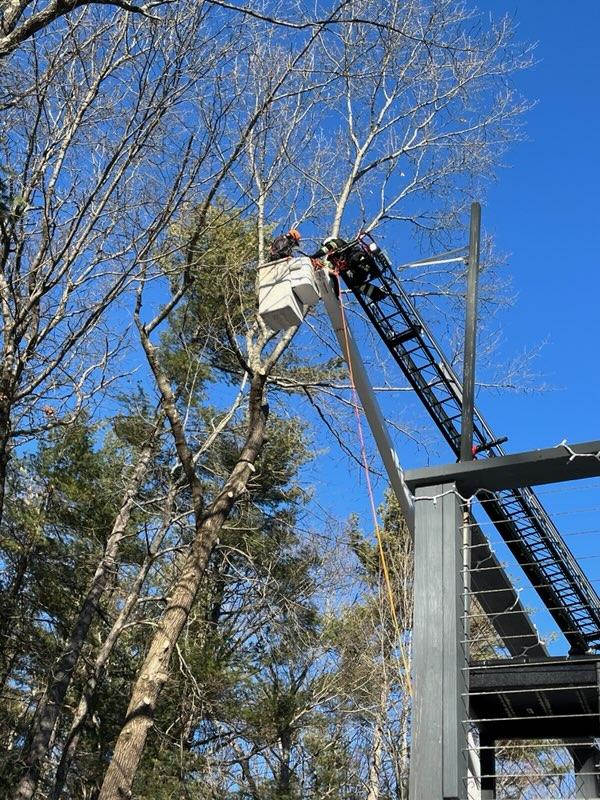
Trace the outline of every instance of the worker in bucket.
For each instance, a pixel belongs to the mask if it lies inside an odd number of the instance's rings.
[[[269,248],[269,254],[268,261],[272,262],[291,257],[293,256],[293,250],[298,247],[301,239],[301,235],[297,229],[292,228],[288,232],[277,237],[273,240]]]
[[[358,241],[349,243],[338,237],[329,237],[323,241],[321,247],[309,258],[325,259],[337,273],[341,275],[349,288],[359,288],[362,293],[374,300],[378,300],[385,296],[386,292],[368,282],[370,279],[379,276],[380,272],[372,256],[364,246]]]

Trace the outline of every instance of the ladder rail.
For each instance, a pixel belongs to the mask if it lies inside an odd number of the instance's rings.
[[[377,259],[384,268],[381,277],[381,281],[387,291],[391,294],[399,294],[406,308],[410,310],[410,314],[429,340],[431,349],[436,353],[438,370],[440,371],[440,377],[453,391],[462,409],[462,392],[461,383],[451,364],[446,357],[432,333],[409,296],[394,275],[391,263],[380,250]],[[474,423],[478,431],[481,444],[491,441],[496,438],[492,431],[479,411],[475,407],[474,412]],[[496,455],[505,455],[501,445],[495,445],[492,452]],[[391,280],[386,274],[387,271],[394,282],[392,287]],[[460,392],[460,398],[456,394],[457,388]]]

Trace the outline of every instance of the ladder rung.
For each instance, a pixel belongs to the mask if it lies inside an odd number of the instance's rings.
[[[414,353],[419,352],[423,349],[419,343],[416,347],[413,347],[409,349],[407,349],[401,354],[403,358],[404,357],[410,356]],[[444,381],[439,381],[442,382]]]
[[[461,419],[462,417],[462,412],[458,414],[450,417],[446,417],[445,422],[452,422],[458,419]]]
[[[407,341],[414,338],[422,332],[420,326],[412,326],[395,335],[392,339],[388,340],[388,345],[394,347]]]

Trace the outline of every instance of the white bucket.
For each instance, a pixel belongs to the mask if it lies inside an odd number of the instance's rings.
[[[313,306],[319,301],[319,294],[315,278],[314,270],[311,261],[308,257],[299,257],[291,259],[289,263],[290,278],[293,290],[295,294],[302,304],[309,306]]]
[[[267,326],[276,331],[283,330],[292,326],[300,324],[303,318],[303,309],[293,292],[289,274],[289,263],[292,259],[286,259],[259,266],[259,314]]]
[[[259,266],[259,314],[265,323],[275,332],[302,323],[306,307],[314,305],[319,298],[312,265],[307,257],[285,259]]]

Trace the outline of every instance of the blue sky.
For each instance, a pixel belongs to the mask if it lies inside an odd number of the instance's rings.
[[[537,105],[526,115],[526,141],[512,147],[483,201],[483,228],[494,235],[498,251],[509,254],[507,272],[511,278],[515,303],[494,321],[502,336],[496,360],[509,360],[525,350],[541,349],[530,367],[540,376],[532,385],[548,385],[547,390],[522,393],[480,391],[477,403],[496,435],[509,435],[508,453],[551,446],[566,438],[571,443],[600,439],[597,417],[600,395],[597,349],[600,341],[598,227],[600,202],[596,188],[600,174],[596,140],[600,113],[597,102],[600,69],[595,35],[600,26],[600,4],[586,0],[568,8],[561,2],[511,2],[487,0],[476,5],[497,18],[507,13],[515,18],[522,41],[537,42],[535,66],[515,77],[516,89]],[[556,523],[598,591],[600,585],[597,534],[581,533],[598,527],[599,490],[593,484],[558,491],[559,487],[540,488],[540,497],[556,517]],[[364,479],[355,473],[348,477],[344,457],[332,450],[311,471],[322,489],[340,469],[346,471],[346,491],[324,500],[338,515],[359,510],[366,530],[370,527]],[[405,468],[453,459],[435,431],[427,433],[428,439],[441,441],[427,454],[395,435],[398,452]],[[397,418],[405,407],[409,420],[415,412],[416,399],[395,395]],[[523,597],[530,607],[539,607],[541,601],[528,590]],[[542,632],[550,629],[546,617],[535,615]],[[507,556],[501,543],[497,544],[501,558]],[[380,497],[383,481],[376,485]]]
[[[600,4],[585,0],[566,13],[564,4],[556,0],[550,2],[486,0],[476,5],[496,18],[509,13],[517,23],[520,40],[537,43],[535,66],[514,76],[512,81],[525,98],[537,104],[525,116],[526,141],[515,144],[505,155],[495,182],[488,186],[483,202],[483,230],[493,234],[498,252],[509,255],[504,273],[511,279],[514,305],[499,312],[492,325],[502,336],[494,362],[510,361],[525,350],[538,352],[529,367],[537,374],[530,392],[480,391],[476,402],[496,434],[510,436],[506,449],[513,452],[550,446],[566,438],[570,443],[600,438],[600,431],[596,420],[600,397],[600,381],[596,351],[600,336],[598,227],[600,200],[596,189],[600,173],[596,142],[600,113],[596,99],[600,77],[595,38],[600,24]],[[436,431],[430,436],[431,452],[411,448],[405,440],[396,442],[405,465],[410,467],[451,458]],[[395,397],[397,416],[418,414],[415,403],[404,394]],[[387,252],[394,264],[407,258],[405,252]],[[480,375],[486,378],[490,368],[480,362]],[[438,335],[442,347],[450,346]]]
[[[587,0],[567,7],[561,2],[510,2],[491,0],[479,5],[496,15],[504,12],[515,16],[522,39],[537,42],[537,65],[517,78],[518,88],[538,105],[527,116],[528,141],[513,148],[505,158],[511,167],[500,171],[497,183],[490,188],[484,208],[484,226],[493,232],[500,250],[510,252],[510,272],[518,301],[502,318],[506,354],[545,342],[534,366],[553,390],[538,394],[481,397],[480,402],[496,431],[509,433],[511,452],[552,445],[566,437],[569,441],[585,441],[600,438],[597,420],[600,392],[597,351],[600,340],[600,295],[598,226],[600,217],[598,144],[600,64],[597,55],[597,33],[600,23],[600,4]]]
[[[517,299],[513,308],[502,317],[506,353],[545,342],[535,365],[543,380],[555,388],[542,393],[480,397],[479,403],[496,431],[510,435],[509,452],[550,446],[565,438],[572,442],[600,439],[598,413],[600,394],[598,347],[600,340],[600,291],[598,238],[600,203],[597,189],[600,173],[597,145],[599,124],[598,87],[600,76],[596,34],[600,21],[600,5],[590,0],[567,6],[560,2],[509,2],[489,0],[479,5],[495,14],[506,12],[514,16],[523,39],[538,42],[536,66],[518,77],[517,85],[527,97],[538,102],[527,118],[528,141],[513,148],[506,158],[511,167],[500,172],[497,183],[489,190],[484,211],[485,226],[494,233],[500,251],[510,251],[510,271]],[[600,564],[598,557],[598,483],[591,481],[576,487],[543,487],[537,492],[598,592]],[[540,602],[527,593],[527,600],[537,606]]]

